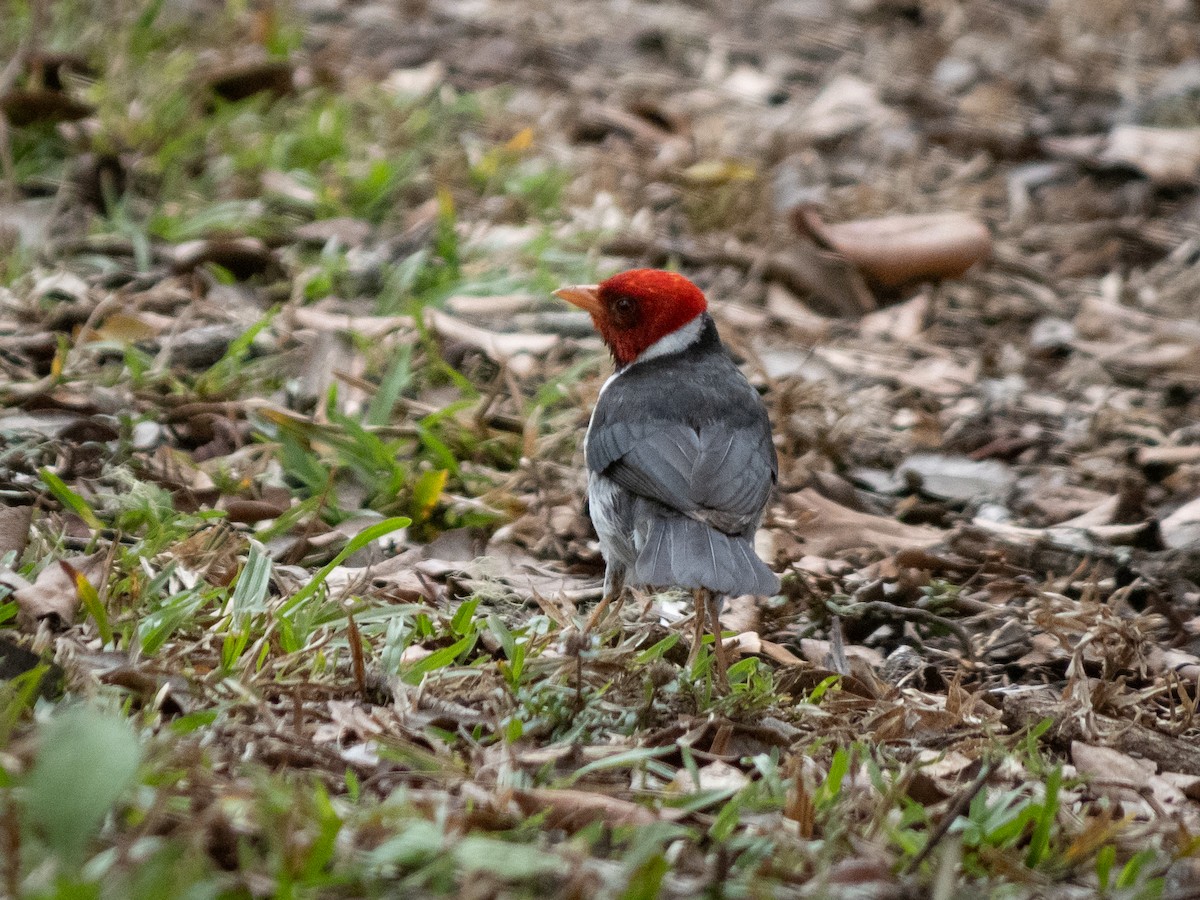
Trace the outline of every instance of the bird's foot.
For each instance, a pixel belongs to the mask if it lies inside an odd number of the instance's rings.
[[[716,681],[718,689],[727,695],[730,691],[730,684],[728,678],[728,662],[722,636],[722,631],[719,619],[719,600],[710,592],[706,591],[705,602],[708,608],[708,618],[714,641],[713,649],[716,669]]]
[[[693,670],[702,646],[705,629],[705,621],[707,610],[706,605],[703,601],[702,596],[704,592],[701,588],[693,591],[694,621],[694,626],[691,646],[687,661],[687,667],[689,671]]]
[[[707,631],[711,630],[713,637],[713,647],[714,679],[719,692],[728,693],[730,689],[728,678],[728,665],[721,634],[718,599],[709,590],[700,588],[693,591],[694,617],[694,627],[691,651],[688,658],[688,669],[693,669],[697,659]]]

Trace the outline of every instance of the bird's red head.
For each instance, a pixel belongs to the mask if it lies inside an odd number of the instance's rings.
[[[707,303],[702,291],[687,278],[672,272],[650,269],[636,269],[615,275],[597,285],[583,285],[560,289],[555,295],[589,312],[596,328],[620,365],[632,363],[648,348],[659,340],[687,324],[706,311]]]

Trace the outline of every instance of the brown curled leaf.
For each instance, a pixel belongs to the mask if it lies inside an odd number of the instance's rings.
[[[797,230],[823,247],[836,251],[860,270],[870,280],[885,287],[895,287],[923,280],[938,280],[960,276],[975,264],[988,258],[991,252],[991,237],[986,225],[972,217],[958,213],[940,213],[917,215],[901,215],[831,224],[825,223],[811,207],[799,206],[792,213],[792,223]]]

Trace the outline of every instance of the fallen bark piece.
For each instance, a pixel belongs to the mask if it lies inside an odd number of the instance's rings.
[[[1138,449],[1136,459],[1139,466],[1154,465],[1174,466],[1200,463],[1200,445],[1182,445],[1178,446],[1154,446],[1142,447]]]
[[[360,335],[365,338],[376,340],[386,337],[398,331],[415,329],[415,323],[412,317],[404,315],[382,316],[359,316],[334,312],[317,307],[301,307],[287,310],[284,314],[295,327]]]
[[[860,334],[866,337],[872,337],[895,342],[915,341],[924,329],[929,318],[932,303],[931,294],[924,290],[906,301],[879,309],[864,316],[859,324]]]
[[[994,522],[980,517],[972,521],[970,528],[978,532],[987,533],[990,543],[1004,550],[1014,549],[1024,551],[1020,556],[1029,555],[1032,550],[1042,551],[1053,550],[1068,554],[1060,560],[1062,565],[1069,565],[1069,560],[1090,556],[1100,559],[1110,559],[1127,563],[1126,559],[1116,560],[1112,551],[1115,547],[1124,545],[1111,543],[1105,539],[1104,526],[1087,528],[1065,527],[1060,525],[1043,528],[1022,527],[1002,522]]]
[[[1042,142],[1043,150],[1051,155],[1093,166],[1134,169],[1159,186],[1178,187],[1194,184],[1200,175],[1200,127],[1173,128],[1123,124],[1115,127],[1106,135],[1089,135],[1048,138]]]
[[[513,790],[513,799],[527,817],[543,812],[547,814],[547,826],[573,833],[595,822],[601,822],[611,828],[626,826],[642,826],[658,821],[658,816],[648,808],[628,800],[588,791],[567,789],[561,790],[533,788]]]
[[[1149,662],[1152,670],[1158,673],[1173,672],[1182,680],[1193,685],[1200,679],[1200,659],[1194,655],[1181,650],[1167,648],[1155,647],[1150,651]]]
[[[797,230],[823,247],[834,250],[856,266],[869,279],[885,287],[896,287],[918,281],[956,278],[991,255],[992,241],[987,227],[980,221],[961,213],[938,213],[919,215],[902,215],[832,224],[825,223],[811,207],[801,206],[792,211],[792,223]]]
[[[371,233],[372,227],[369,222],[351,217],[335,217],[306,223],[295,228],[293,233],[296,239],[305,243],[321,245],[334,241],[343,247],[357,247],[366,242]]]
[[[976,500],[983,498],[1003,499],[1016,482],[1016,476],[1009,465],[996,460],[973,460],[968,457],[936,453],[913,454],[901,464],[896,473],[900,479],[917,481],[922,491],[937,498],[958,501]]]
[[[1159,774],[1153,760],[1136,759],[1123,752],[1109,747],[1088,744],[1074,740],[1071,745],[1072,761],[1080,773],[1092,776],[1091,789],[1100,794],[1124,803],[1144,803],[1148,812],[1186,821],[1191,829],[1197,824],[1197,812],[1180,786]],[[1176,774],[1176,778],[1187,777]]]
[[[242,498],[223,498],[220,502],[220,507],[225,509],[229,521],[240,523],[255,523],[277,518],[287,509],[277,504],[261,500]]]
[[[1109,164],[1126,165],[1136,169],[1156,184],[1163,186],[1184,186],[1194,183],[1200,173],[1200,128],[1169,128],[1126,125],[1118,125],[1110,133],[1100,156],[1101,161]]]
[[[683,794],[689,794],[728,789],[739,790],[749,783],[748,777],[740,770],[721,760],[717,760],[693,772],[685,768],[678,770],[674,780],[667,785],[667,791]]]
[[[1162,520],[1159,526],[1165,543],[1171,549],[1183,549],[1200,544],[1200,497],[1187,503]]]
[[[526,334],[493,332],[436,310],[426,310],[426,321],[438,335],[446,339],[459,341],[481,351],[496,362],[510,362],[515,357],[522,354],[541,355],[547,352],[561,342],[557,334]]]
[[[1120,720],[1094,713],[1084,719],[1072,705],[1050,690],[1006,694],[1002,707],[1002,721],[1011,732],[1035,726],[1047,718],[1053,723],[1043,737],[1056,750],[1069,753],[1073,743],[1114,743],[1126,754],[1138,756],[1157,764],[1160,769],[1188,775],[1200,775],[1200,745],[1126,720]]]
[[[833,141],[872,126],[894,121],[895,113],[880,100],[876,87],[851,75],[840,75],[834,77],[820,92],[809,106],[801,118],[800,132],[804,137],[816,142]]]

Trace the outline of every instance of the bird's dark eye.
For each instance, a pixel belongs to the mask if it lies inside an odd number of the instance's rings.
[[[615,324],[619,327],[627,327],[633,324],[637,316],[637,303],[630,297],[622,296],[615,299],[611,307],[611,314]]]

